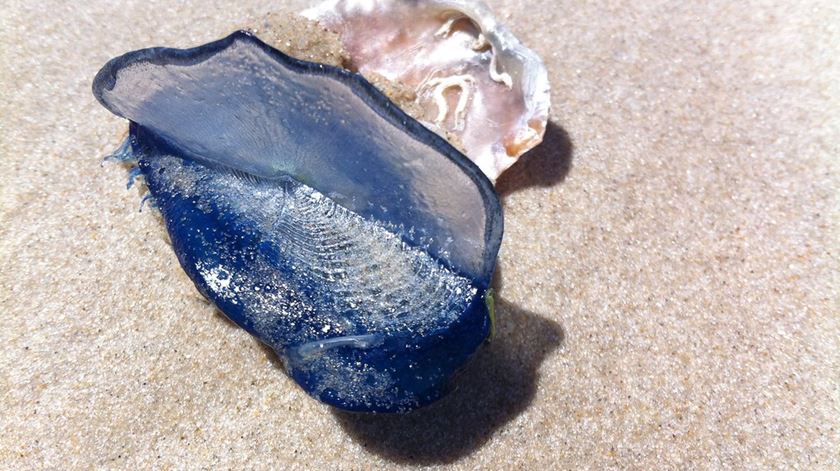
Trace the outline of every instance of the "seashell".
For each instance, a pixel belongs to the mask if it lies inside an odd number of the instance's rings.
[[[402,412],[426,405],[444,395],[451,377],[488,337],[492,327],[492,299],[489,287],[502,234],[502,212],[491,183],[469,159],[399,109],[360,76],[338,68],[293,59],[242,31],[224,39],[191,49],[150,48],[129,53],[108,62],[94,79],[93,93],[104,107],[130,121],[129,137],[115,157],[135,162],[163,219],[178,260],[199,291],[233,321],[276,351],[290,376],[310,394],[324,402],[349,411]]]
[[[550,100],[547,72],[540,58],[518,41],[510,31],[496,21],[487,5],[477,0],[329,0],[302,12],[303,16],[317,21],[338,33],[351,61],[350,67],[369,78],[379,76],[406,86],[414,91],[421,113],[417,118],[435,132],[459,143],[463,150],[493,181],[521,155],[541,142],[547,123]]]

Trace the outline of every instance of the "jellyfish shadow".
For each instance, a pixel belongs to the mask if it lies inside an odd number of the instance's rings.
[[[562,327],[558,323],[499,299],[496,304],[497,329],[495,338],[479,351],[455,382],[455,389],[437,403],[405,415],[364,415],[335,410],[334,414],[342,428],[367,450],[398,463],[427,465],[451,463],[483,446],[497,429],[514,418],[526,409],[535,395],[539,366],[547,355],[562,343],[564,335]]]
[[[549,120],[542,143],[519,158],[517,162],[501,175],[496,184],[497,193],[503,197],[530,187],[547,187],[555,185],[563,181],[571,170],[572,164],[573,145],[567,132],[561,127]]]

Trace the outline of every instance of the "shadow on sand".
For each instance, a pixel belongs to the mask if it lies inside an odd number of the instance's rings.
[[[452,462],[483,446],[495,430],[514,418],[526,409],[535,394],[539,366],[547,355],[562,343],[563,331],[559,324],[500,300],[497,304],[497,334],[495,339],[479,351],[455,383],[456,389],[439,402],[428,407],[405,415],[368,415],[334,411],[338,421],[347,433],[367,449],[395,462],[418,464],[440,464]]]
[[[496,181],[496,189],[500,196],[505,197],[513,193],[531,187],[549,187],[561,183],[570,171],[572,164],[573,145],[567,132],[559,126],[549,120],[543,142],[538,146],[524,155]]]

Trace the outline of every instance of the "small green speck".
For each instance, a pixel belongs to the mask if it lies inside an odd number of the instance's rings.
[[[496,329],[496,322],[495,315],[493,289],[489,288],[485,293],[484,298],[488,310],[490,321],[490,332],[487,338],[487,341],[491,341],[495,337]]]

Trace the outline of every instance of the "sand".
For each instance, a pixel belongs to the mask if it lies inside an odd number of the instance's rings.
[[[13,2],[0,12],[0,306],[0,469],[277,468],[356,469],[448,465],[457,468],[561,469],[602,468],[840,468],[840,80],[840,11],[834,2],[568,2],[490,1],[501,19],[547,61],[554,107],[545,143],[509,171],[499,184],[507,226],[497,275],[499,332],[460,380],[460,388],[438,405],[405,418],[340,414],[310,399],[283,374],[274,356],[203,301],[179,267],[153,211],[138,211],[140,191],[125,189],[125,170],[99,161],[118,144],[126,125],[94,102],[89,85],[98,68],[116,54],[151,45],[193,46],[224,36],[235,25],[271,10],[272,2],[56,2]]]

